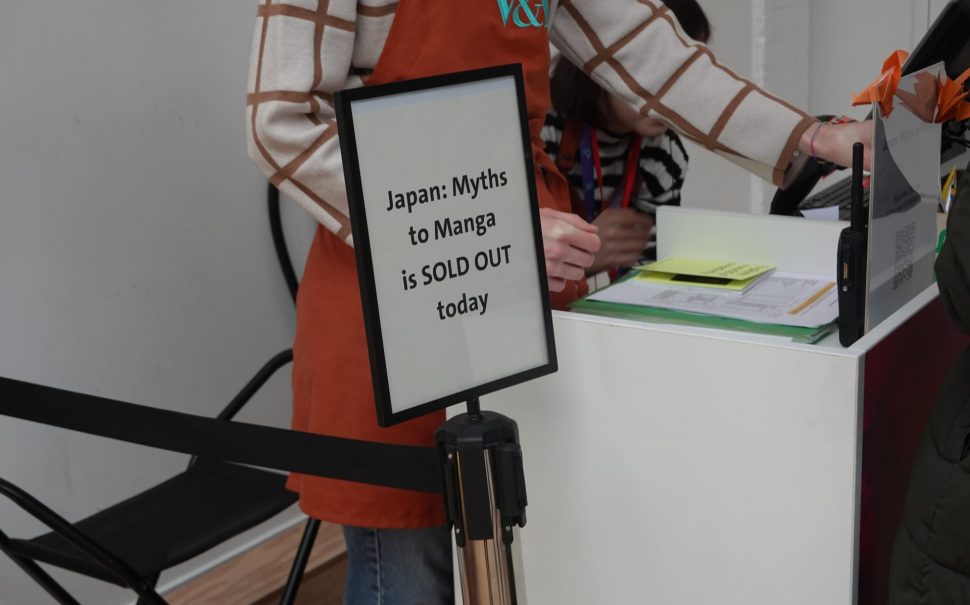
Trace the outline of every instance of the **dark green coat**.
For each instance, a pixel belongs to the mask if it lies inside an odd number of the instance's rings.
[[[927,430],[923,437],[914,462],[908,490],[905,516],[894,546],[890,584],[890,605],[970,605],[970,347],[957,360],[938,395]],[[948,238],[935,264],[942,299],[954,323],[964,332],[970,333],[970,173],[963,171],[958,184],[958,198],[948,216]]]

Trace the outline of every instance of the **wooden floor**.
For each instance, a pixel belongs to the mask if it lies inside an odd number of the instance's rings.
[[[338,560],[334,561],[311,575],[306,575],[300,587],[296,601],[296,605],[342,605],[346,575],[346,556],[341,556]],[[277,605],[282,591],[276,593],[252,605]]]
[[[305,527],[300,524],[240,555],[182,587],[164,596],[171,605],[275,605],[279,600]],[[340,526],[322,523],[307,566],[296,603],[304,605],[341,605],[346,574],[346,561],[343,537]]]

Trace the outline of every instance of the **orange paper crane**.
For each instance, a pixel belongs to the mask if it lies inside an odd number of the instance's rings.
[[[881,76],[860,93],[852,97],[853,106],[878,103],[884,116],[889,116],[893,108],[893,97],[897,95],[897,91],[902,73],[902,66],[908,58],[908,52],[897,50],[884,62]],[[944,73],[937,85],[938,89],[935,122],[944,122],[952,120],[970,120],[970,95],[964,90],[964,85],[970,78],[970,68],[954,80],[950,80]],[[912,94],[907,100],[912,104],[915,99]]]
[[[964,84],[970,77],[970,68],[953,81],[945,77],[940,88],[937,117],[937,122],[944,122],[952,120],[960,121],[970,119],[970,102],[968,102],[968,94],[964,88]]]
[[[898,49],[884,62],[881,76],[860,93],[853,96],[852,101],[853,106],[878,103],[884,116],[889,116],[893,108],[893,98],[898,87],[903,65],[908,57],[908,53]]]

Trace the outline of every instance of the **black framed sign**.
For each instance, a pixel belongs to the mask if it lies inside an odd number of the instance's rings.
[[[510,65],[343,91],[334,96],[379,424],[387,426],[556,371],[557,366],[521,66]]]

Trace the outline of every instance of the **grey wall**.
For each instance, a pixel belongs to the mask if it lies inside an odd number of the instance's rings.
[[[263,177],[246,156],[243,119],[249,51],[255,19],[256,0],[171,0],[167,1],[87,0],[83,2],[0,2],[0,375],[124,400],[202,414],[213,415],[264,361],[290,344],[293,328],[292,306],[275,262],[266,219]],[[83,517],[183,469],[185,457],[0,418],[0,475],[22,486],[71,519]],[[283,426],[289,419],[288,374],[274,381],[241,419]],[[4,557],[0,556],[0,605],[31,605],[51,602]],[[103,605],[130,602],[126,593],[65,573],[57,574],[87,602]],[[0,529],[12,535],[33,536],[39,525],[0,501]],[[287,210],[297,248],[304,248],[312,227],[293,207]],[[293,510],[248,537],[258,536],[296,518]],[[162,578],[164,583],[176,580],[205,562],[198,561]]]
[[[812,85],[809,108],[818,113],[844,113],[856,117],[864,117],[868,112],[868,108],[850,108],[850,93],[858,92],[879,75],[882,63],[889,54],[896,49],[911,50],[924,34],[932,18],[939,14],[945,4],[945,0],[855,0],[848,2],[837,0],[811,0],[811,70],[809,75]]]
[[[683,192],[683,203],[688,206],[743,211],[748,210],[752,187],[750,174],[724,159],[720,158],[689,141],[685,141],[690,159],[689,169]],[[699,0],[713,26],[713,35],[710,45],[721,62],[731,68],[742,77],[751,78],[755,51],[752,41],[755,9],[751,0]]]

